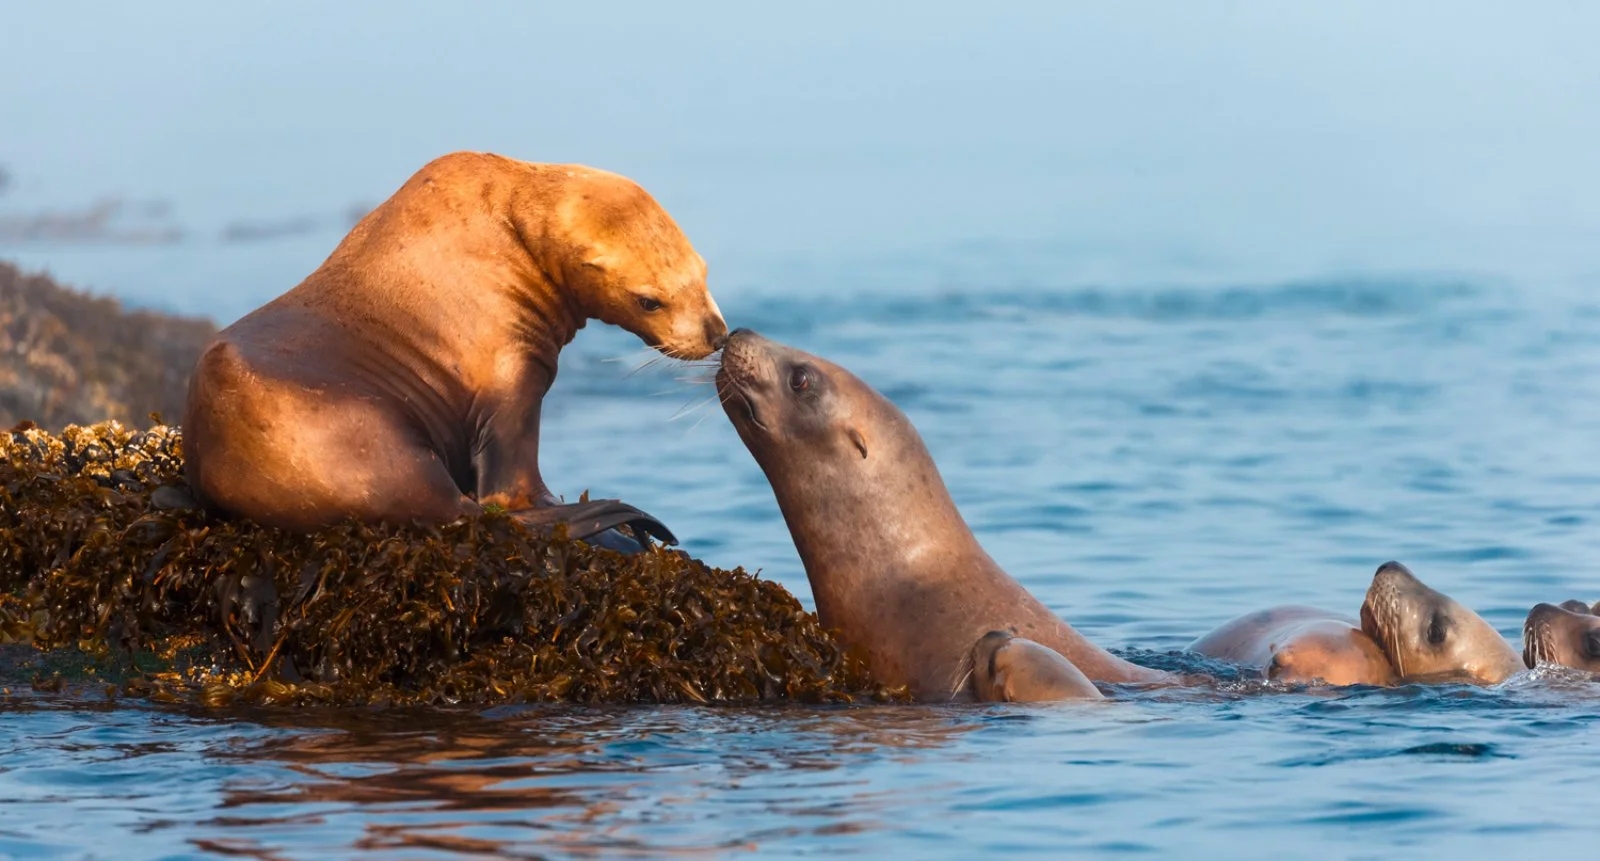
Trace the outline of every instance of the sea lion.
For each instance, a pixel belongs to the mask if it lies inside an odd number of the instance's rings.
[[[1190,644],[1188,650],[1208,657],[1263,669],[1270,680],[1301,684],[1322,683],[1341,686],[1360,684],[1385,686],[1394,683],[1395,673],[1383,651],[1355,620],[1332,612],[1308,606],[1286,605],[1237,617]]]
[[[622,327],[667,356],[693,359],[710,355],[726,335],[725,323],[705,284],[706,264],[671,218],[643,188],[625,177],[580,165],[534,164],[489,154],[461,152],[434,159],[355,226],[321,266],[299,285],[221,331],[202,353],[192,376],[183,424],[188,483],[203,504],[286,530],[309,531],[340,521],[444,522],[494,503],[536,528],[567,522],[572,537],[587,537],[628,522],[674,544],[672,534],[653,517],[612,499],[561,506],[542,480],[537,462],[541,403],[556,374],[558,353],[591,318]]]
[[[921,700],[965,699],[978,695],[971,682],[976,644],[991,631],[1002,631],[1060,655],[1090,680],[1113,682],[1167,682],[1170,674],[1134,665],[1094,645],[1042,605],[987,555],[961,516],[921,438],[904,414],[874,389],[835,364],[739,328],[728,336],[716,378],[717,390],[731,423],[768,478],[811,583],[820,620],[865,654],[875,674],[886,683],[905,686]],[[1003,674],[1014,679],[1030,675],[1022,666],[1042,656],[1030,646],[1016,642],[1003,650]],[[1060,667],[1044,667],[1039,677],[1062,678]],[[1070,693],[1088,697],[1093,686],[1078,685]]]
[[[1578,602],[1565,602],[1560,606],[1542,603],[1532,608],[1525,619],[1523,663],[1531,669],[1543,664],[1553,664],[1600,674],[1600,615],[1596,615],[1593,608]],[[1581,610],[1568,609],[1567,604],[1576,604]]]
[[[1071,699],[1100,699],[1104,696],[1077,667],[1060,654],[1037,643],[1004,631],[992,631],[977,640],[971,657],[973,693],[977,700],[995,702],[1044,702]]]
[[[1392,561],[1378,567],[1360,610],[1363,630],[1382,648],[1400,678],[1410,681],[1465,681],[1482,684],[1496,684],[1525,668],[1516,650],[1481,616],[1423,583],[1402,564]]]

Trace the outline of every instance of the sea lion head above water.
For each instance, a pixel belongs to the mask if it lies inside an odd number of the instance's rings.
[[[1399,678],[1445,680],[1456,678],[1482,684],[1497,684],[1524,668],[1514,648],[1478,614],[1420,581],[1402,564],[1390,561],[1378,567],[1361,608],[1362,629],[1384,650]]]
[[[1554,664],[1600,674],[1600,617],[1579,602],[1565,602],[1560,606],[1543,603],[1537,605],[1529,612],[1524,625],[1524,663],[1530,669],[1542,664]]]

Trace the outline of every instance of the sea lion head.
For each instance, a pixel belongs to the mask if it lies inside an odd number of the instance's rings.
[[[567,197],[563,215],[577,258],[565,273],[570,294],[581,307],[584,315],[630,331],[650,346],[675,359],[699,359],[718,349],[729,330],[706,284],[707,264],[666,211],[641,186],[622,176],[592,169],[583,169],[574,176],[576,191]]]
[[[1378,567],[1361,609],[1362,629],[1382,648],[1400,678],[1458,679],[1493,685],[1521,670],[1523,664],[1510,644],[1478,614],[1421,582],[1401,563],[1390,561]]]
[[[716,380],[723,407],[744,442],[771,479],[788,487],[808,483],[824,494],[846,480],[855,485],[875,472],[897,472],[903,449],[909,446],[923,452],[920,438],[897,407],[850,372],[829,361],[773,341],[747,329],[737,329],[727,338]]]
[[[881,565],[891,558],[910,559],[955,535],[969,535],[915,427],[894,404],[850,372],[826,360],[767,339],[748,329],[737,329],[726,340],[716,381],[725,412],[769,480],[809,572],[821,559],[847,556]],[[836,537],[848,533],[848,542]]]
[[[1554,664],[1592,672],[1600,673],[1600,618],[1579,602],[1565,602],[1560,606],[1543,603],[1537,605],[1529,612],[1524,625],[1524,664],[1532,669],[1540,664]],[[1580,610],[1568,609],[1569,604],[1576,605]]]
[[[981,702],[1047,702],[1074,699],[1100,699],[1104,696],[1086,676],[1065,657],[1035,642],[1017,637],[1013,631],[994,630],[987,633],[976,642],[969,657],[971,694]]]
[[[1308,684],[1320,680],[1328,684],[1341,686],[1360,684],[1385,686],[1394,683],[1394,671],[1387,656],[1369,635],[1340,620],[1311,620],[1297,626],[1288,641],[1275,650],[1266,670],[1268,679],[1287,683]]]

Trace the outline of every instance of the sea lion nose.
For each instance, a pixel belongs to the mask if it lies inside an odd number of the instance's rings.
[[[710,316],[704,321],[703,326],[706,341],[711,344],[714,350],[722,349],[730,335],[725,322],[720,316]]]

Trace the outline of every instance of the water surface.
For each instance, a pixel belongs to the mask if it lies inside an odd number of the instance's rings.
[[[1007,849],[1265,857],[1313,844],[1339,855],[1499,851],[1523,855],[1597,836],[1583,788],[1600,760],[1600,686],[1540,672],[1489,690],[1457,686],[1282,692],[1237,679],[1215,691],[1129,694],[1108,704],[1033,707],[627,708],[505,707],[486,711],[218,713],[129,704],[97,706],[33,695],[10,703],[0,727],[0,851],[23,857],[227,854],[266,857],[480,853],[549,857],[607,853],[879,853],[891,849],[958,858]],[[1343,277],[1211,287],[1103,287],[1059,282],[1002,254],[992,270],[974,250],[881,264],[849,279],[737,291],[723,303],[730,319],[845,364],[893,398],[922,430],[962,510],[987,549],[1041,599],[1096,640],[1146,662],[1174,666],[1171,651],[1238,612],[1299,601],[1354,613],[1375,566],[1395,557],[1514,637],[1530,604],[1573,595],[1594,598],[1598,470],[1589,454],[1600,418],[1600,309],[1584,291],[1456,276]],[[667,520],[692,552],[718,565],[757,568],[809,601],[809,586],[765,480],[715,405],[671,419],[711,391],[659,367],[628,374],[644,354],[628,334],[591,328],[568,351],[546,414],[546,476],[560,492],[620,495]]]

